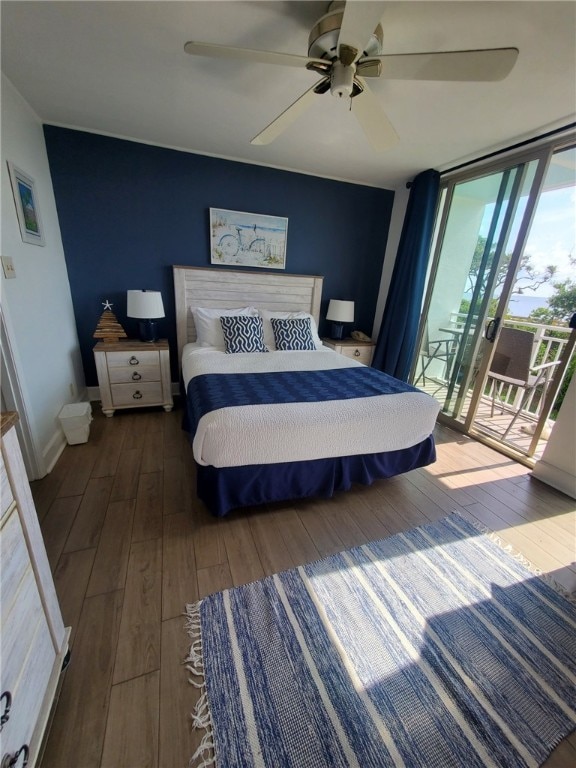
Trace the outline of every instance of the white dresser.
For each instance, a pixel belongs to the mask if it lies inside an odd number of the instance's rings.
[[[68,647],[69,631],[64,627],[49,564],[16,433],[17,414],[11,412],[1,414],[1,507],[0,530],[1,620],[0,715],[2,726],[0,734],[0,764],[20,768],[27,763],[30,768],[37,760]]]
[[[95,345],[94,352],[102,406],[102,410],[106,416],[111,417],[116,409],[156,406],[162,406],[167,413],[174,406],[171,390],[169,346],[167,341],[143,342],[136,340],[125,340],[116,342],[100,342]]]

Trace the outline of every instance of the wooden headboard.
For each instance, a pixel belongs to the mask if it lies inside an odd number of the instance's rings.
[[[260,271],[242,271],[212,268],[173,266],[175,295],[178,354],[181,361],[183,347],[187,343],[196,341],[196,333],[193,316],[191,310],[197,307],[236,308],[251,306],[261,309],[284,311],[303,311],[311,313],[318,325],[320,311],[323,277],[273,273]]]

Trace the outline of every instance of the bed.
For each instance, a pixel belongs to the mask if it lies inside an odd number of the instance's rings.
[[[375,480],[400,474],[435,461],[435,448],[432,433],[438,412],[438,403],[422,391],[339,354],[321,344],[317,334],[322,288],[322,277],[176,266],[174,270],[178,346],[186,403],[184,425],[190,435],[197,472],[197,493],[214,515],[223,516],[238,507],[317,496],[328,497],[357,483],[370,484]],[[262,333],[255,342],[251,331]],[[221,325],[220,314],[228,315]]]

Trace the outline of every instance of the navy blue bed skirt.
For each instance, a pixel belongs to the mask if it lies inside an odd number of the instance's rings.
[[[353,483],[369,485],[378,479],[391,477],[434,462],[436,458],[434,438],[431,434],[422,442],[406,449],[390,452],[273,464],[218,468],[197,465],[197,494],[214,516],[223,517],[232,509],[278,501],[314,497],[330,498],[336,492],[350,489]]]

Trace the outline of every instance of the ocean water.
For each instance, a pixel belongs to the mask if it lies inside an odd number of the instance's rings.
[[[547,307],[549,298],[545,297],[530,296],[521,294],[512,294],[508,307],[508,314],[519,317],[528,317],[532,311],[541,307]]]

